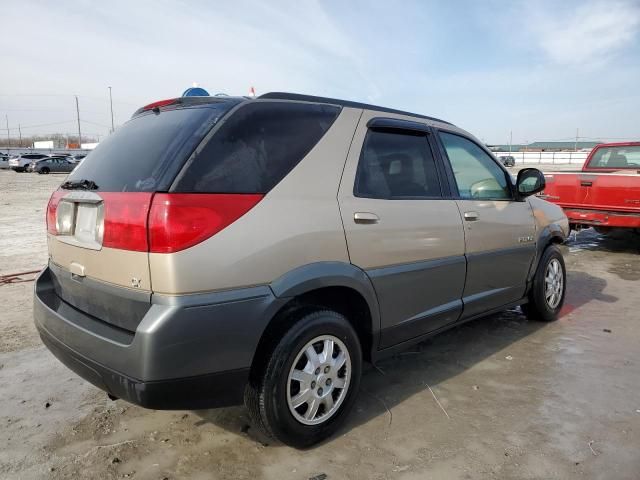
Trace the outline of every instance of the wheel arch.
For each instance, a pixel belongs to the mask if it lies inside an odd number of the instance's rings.
[[[563,244],[566,240],[566,236],[560,225],[555,223],[551,223],[542,228],[538,236],[536,247],[536,254],[529,271],[528,280],[531,284],[537,270],[540,259],[548,246],[554,244]]]
[[[294,314],[319,308],[331,309],[344,315],[354,328],[361,342],[364,358],[370,361],[372,352],[377,347],[376,341],[380,327],[380,316],[377,297],[371,281],[364,271],[350,264],[339,262],[319,262],[294,269],[273,282],[270,286],[276,297],[286,301],[271,318],[262,333],[252,361],[252,377],[259,372],[261,361],[287,329],[295,322]]]

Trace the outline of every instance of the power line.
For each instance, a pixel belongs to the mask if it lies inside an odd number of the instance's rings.
[[[93,100],[98,101],[104,101],[104,97],[85,95],[79,95],[68,93],[70,94],[0,94],[0,97],[74,97],[76,96],[80,98]],[[116,104],[128,105],[137,108],[141,105],[138,103],[134,103],[123,101],[112,101]]]
[[[75,122],[73,121],[75,120],[68,120],[70,121],[58,122],[50,123],[46,124],[30,125],[22,125],[21,127],[22,129],[33,128],[37,128],[51,126],[66,124]],[[8,119],[7,122],[7,130],[15,131],[20,129],[17,127],[8,128]]]
[[[107,125],[99,123],[86,120],[83,120],[80,122],[90,124],[92,125],[99,126],[106,128],[110,128],[109,125]]]

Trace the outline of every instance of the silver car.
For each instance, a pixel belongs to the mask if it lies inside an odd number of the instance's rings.
[[[52,157],[33,162],[27,167],[27,171],[36,172],[40,174],[59,173],[69,173],[75,168],[76,164],[72,162],[66,157]]]

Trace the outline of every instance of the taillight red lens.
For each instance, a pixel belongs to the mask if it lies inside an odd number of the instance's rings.
[[[49,234],[56,235],[58,234],[56,224],[56,213],[58,205],[61,199],[67,192],[63,190],[56,190],[51,196],[47,206],[46,221],[47,231]]]
[[[154,196],[148,220],[149,240],[149,251],[157,253],[170,253],[183,250],[197,244],[214,235],[244,215],[264,197],[260,194],[181,194],[175,193],[167,194],[159,193]]]
[[[147,218],[153,194],[142,192],[125,192],[121,193],[102,192],[98,194],[103,198],[104,208],[104,231],[102,245],[105,247],[137,251],[148,251],[147,224]]]

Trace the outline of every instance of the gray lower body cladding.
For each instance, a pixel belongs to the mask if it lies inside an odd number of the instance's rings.
[[[175,297],[151,295],[149,306],[133,332],[116,325],[131,324],[128,320],[106,322],[70,304],[57,294],[54,276],[48,266],[38,277],[35,284],[34,311],[35,324],[45,345],[66,365],[91,383],[113,395],[149,408],[204,408],[234,404],[242,401],[242,394],[259,340],[269,321],[285,301],[274,296],[270,288],[266,286],[211,293],[179,296]],[[92,290],[104,295],[103,286],[107,289],[112,300],[116,302],[117,287],[96,282]],[[122,299],[129,298],[131,292],[122,288]]]
[[[457,321],[462,311],[462,294],[464,286],[466,263],[464,255],[375,269],[367,272],[375,288],[380,306],[382,321],[382,331],[380,348],[386,348],[432,331]]]

